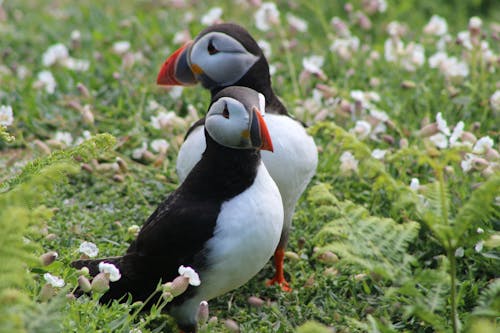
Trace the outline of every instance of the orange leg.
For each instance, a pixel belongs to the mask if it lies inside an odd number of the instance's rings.
[[[266,281],[266,285],[269,286],[276,284],[280,285],[283,291],[289,292],[293,290],[291,288],[289,285],[284,276],[284,271],[283,267],[284,263],[284,256],[285,252],[283,248],[277,248],[274,254],[274,263],[276,271],[275,276],[270,280]]]

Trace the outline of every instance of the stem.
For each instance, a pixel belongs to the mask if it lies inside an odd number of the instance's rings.
[[[295,66],[292,57],[289,46],[289,42],[285,33],[284,29],[279,24],[277,25],[280,38],[281,38],[287,62],[287,64],[290,74],[295,97],[300,99],[301,97],[301,92],[300,87],[297,80],[297,74]]]
[[[457,311],[456,278],[456,260],[454,250],[450,248],[448,252],[448,256],[450,261],[450,266],[451,288],[451,292],[450,299],[451,307],[452,325],[453,333],[458,333],[458,322]]]

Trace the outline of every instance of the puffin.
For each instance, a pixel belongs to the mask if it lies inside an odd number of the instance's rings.
[[[154,293],[159,282],[166,283],[178,276],[178,270],[181,265],[191,267],[198,273],[201,282],[200,286],[191,286],[167,305],[166,310],[172,315],[183,332],[196,332],[196,315],[201,301],[207,301],[241,286],[259,272],[271,258],[280,238],[284,214],[280,192],[261,159],[261,150],[273,151],[273,144],[263,116],[265,109],[262,95],[247,87],[232,86],[222,90],[214,96],[206,116],[204,130],[205,148],[201,158],[192,169],[179,187],[166,198],[143,224],[137,236],[123,256],[97,259],[83,259],[72,262],[72,266],[79,269],[87,267],[93,277],[99,273],[99,262],[112,263],[119,269],[121,277],[118,281],[110,282],[110,289],[100,297],[100,302],[105,304],[114,300],[125,301],[129,293],[134,301],[146,301]],[[145,306],[153,304],[159,299],[152,296]]]
[[[274,254],[275,276],[267,281],[267,285],[279,284],[284,291],[292,290],[284,275],[284,257],[296,204],[317,170],[318,152],[313,139],[307,132],[303,124],[291,117],[284,105],[275,94],[272,88],[268,62],[254,38],[242,26],[232,23],[223,23],[210,26],[203,30],[194,40],[187,43],[171,54],[162,65],[157,78],[157,84],[169,86],[179,85],[186,86],[193,85],[199,82],[214,95],[226,87],[234,85],[249,87],[264,95],[266,106],[266,120],[274,147],[274,154],[263,150],[262,157],[264,163],[279,189],[283,200],[284,214],[283,228],[280,240]],[[204,149],[204,125],[207,118],[202,118],[192,125],[179,151],[176,166],[179,179],[183,181],[200,158]]]

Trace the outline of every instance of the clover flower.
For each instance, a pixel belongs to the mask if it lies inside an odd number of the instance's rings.
[[[96,257],[98,255],[99,251],[98,247],[94,243],[86,241],[82,242],[79,248],[79,252],[84,254],[90,258]]]
[[[104,262],[100,262],[99,265],[99,271],[104,274],[109,275],[109,280],[112,282],[118,281],[121,277],[121,275],[119,269],[113,264]]]

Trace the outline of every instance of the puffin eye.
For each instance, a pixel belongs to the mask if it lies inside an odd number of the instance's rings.
[[[224,107],[223,113],[222,111],[222,116],[227,119],[229,119],[229,112],[226,104]]]
[[[219,52],[215,47],[213,44],[212,40],[210,40],[208,45],[207,50],[209,54],[209,55],[213,55]]]

